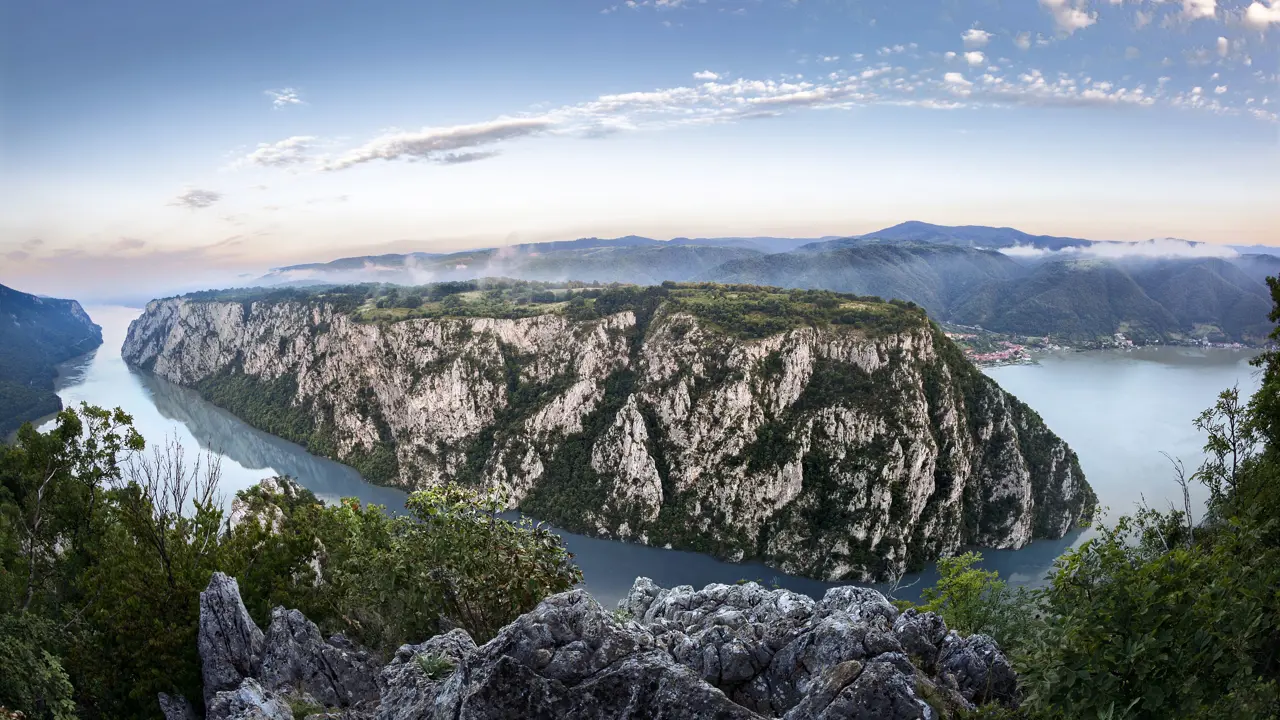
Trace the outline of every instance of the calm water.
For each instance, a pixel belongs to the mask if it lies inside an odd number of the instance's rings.
[[[1041,414],[1049,425],[1078,451],[1083,469],[1104,503],[1115,512],[1128,512],[1143,494],[1151,505],[1162,505],[1177,494],[1161,450],[1183,459],[1190,468],[1199,464],[1201,439],[1190,425],[1193,417],[1212,402],[1217,392],[1238,382],[1243,393],[1257,387],[1245,352],[1158,348],[1128,352],[1066,353],[1043,358],[1040,365],[997,368],[988,373]],[[92,307],[87,310],[104,331],[104,345],[93,354],[64,365],[58,391],[68,407],[83,401],[106,407],[121,407],[133,415],[138,431],[152,443],[173,436],[192,454],[196,448],[220,455],[225,497],[270,475],[291,474],[326,501],[350,495],[397,510],[404,506],[402,492],[367,484],[349,467],[308,454],[302,447],[251,428],[228,413],[203,401],[192,391],[128,369],[118,353],[129,322],[141,312],[132,308]],[[818,596],[829,584],[786,576],[761,564],[728,564],[703,555],[632,545],[562,533],[584,572],[587,587],[604,603],[614,603],[639,575],[647,575],[664,587],[759,579]],[[984,563],[1017,583],[1037,582],[1059,554],[1087,535],[1076,531],[1060,541],[1038,542],[1020,551],[987,551]],[[918,584],[898,595],[910,599],[934,579],[928,571]]]

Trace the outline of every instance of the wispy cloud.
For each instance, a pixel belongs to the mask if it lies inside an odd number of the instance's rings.
[[[729,78],[706,69],[691,74],[698,82],[679,86],[605,95],[580,103],[505,115],[484,122],[388,132],[342,152],[319,153],[320,140],[306,135],[260,145],[236,164],[270,167],[305,166],[324,171],[339,171],[375,161],[419,161],[452,166],[496,157],[511,142],[540,136],[602,138],[625,132],[652,131],[681,126],[710,125],[772,117],[805,109],[845,109],[878,105],[912,106],[931,109],[1039,107],[1164,106],[1227,115],[1249,115],[1268,122],[1277,122],[1266,91],[1253,92],[1231,85],[1238,92],[1226,93],[1226,78],[1209,77],[1208,92],[1191,92],[1175,83],[1126,77],[1121,82],[1098,77],[1096,72],[1051,72],[1028,66],[1029,55],[1015,61],[979,50],[942,53],[943,67],[929,67],[939,59],[913,54],[914,44],[885,46],[863,67],[843,67],[812,78],[788,74],[779,79]],[[1202,47],[1207,61],[1228,63],[1238,55],[1235,43],[1227,41],[1228,57]],[[1046,8],[1085,10],[1084,0],[1042,0]],[[1030,33],[1021,33],[1015,43],[1029,48],[1033,41]]]
[[[301,98],[298,90],[290,87],[277,90],[267,90],[263,93],[272,98],[272,104],[274,109],[281,109],[295,105],[303,105],[307,104]]]
[[[205,189],[189,188],[182,193],[169,203],[171,205],[197,209],[209,207],[218,201],[224,196],[219,192]]]
[[[273,143],[260,143],[256,149],[233,163],[232,167],[239,167],[256,165],[266,167],[281,167],[300,164],[306,162],[309,158],[308,151],[316,145],[317,138],[310,136],[295,136]]]
[[[376,138],[324,165],[325,170],[340,170],[376,160],[423,160],[448,164],[480,159],[468,149],[546,132],[556,125],[555,121],[546,117],[506,117],[486,122],[459,126],[426,128],[415,132],[395,132]]]
[[[1198,258],[1233,258],[1239,255],[1237,251],[1226,246],[1195,242],[1173,238],[1159,238],[1136,242],[1097,242],[1088,246],[1064,248],[1060,250],[1052,250],[1030,246],[1017,246],[1000,249],[1001,253],[1012,257],[1029,258],[1103,258],[1120,260],[1127,259]]]

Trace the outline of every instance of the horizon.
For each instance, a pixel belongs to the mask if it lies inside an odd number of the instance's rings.
[[[671,0],[431,3],[429,7],[379,1],[354,8],[335,1],[197,8],[137,0],[104,6],[80,3],[7,7],[5,27],[20,28],[0,52],[0,259],[0,283],[63,296],[216,284],[270,268],[363,255],[454,251],[591,237],[848,237],[912,219],[940,224],[1009,227],[1033,234],[1125,242],[1171,237],[1218,245],[1280,245],[1273,206],[1280,147],[1276,94],[1280,0],[1044,0],[962,7],[940,0],[903,7],[883,0]]]

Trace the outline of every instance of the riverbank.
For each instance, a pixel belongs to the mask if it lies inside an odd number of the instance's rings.
[[[970,361],[983,368],[1038,364],[1039,358],[1048,353],[1099,351],[1127,351],[1147,347],[1190,348],[1209,350],[1233,350],[1259,352],[1270,348],[1269,344],[1258,345],[1236,342],[1213,342],[1206,339],[1189,339],[1167,338],[1161,341],[1147,342],[1134,340],[1124,333],[1089,341],[1069,341],[1048,336],[1040,337],[992,332],[979,327],[942,323],[945,334],[960,347]]]

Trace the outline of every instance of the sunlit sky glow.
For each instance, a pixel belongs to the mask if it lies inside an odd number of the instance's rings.
[[[1184,238],[1216,243],[1280,245],[1280,91],[1280,0],[922,0],[911,3],[846,0],[439,1],[403,3],[322,0],[206,3],[49,1],[5,4],[0,27],[0,282],[33,292],[78,296],[106,295],[118,285],[162,291],[219,283],[275,265],[378,252],[436,250],[587,236],[846,236],[913,219],[945,224],[1006,225],[1037,233],[1108,239]]]

